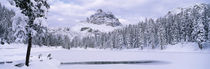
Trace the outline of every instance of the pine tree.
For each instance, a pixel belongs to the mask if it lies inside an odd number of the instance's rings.
[[[147,35],[144,35],[145,28],[143,27],[145,27],[143,23],[144,22],[140,22],[139,24],[139,28],[137,29],[139,29],[138,34],[138,38],[137,36],[138,40],[138,45],[140,46],[141,50],[143,50],[144,44],[144,37]]]
[[[35,19],[41,17],[46,18],[46,15],[45,17],[48,7],[49,9],[49,5],[46,0],[14,0],[14,1],[16,5],[16,7],[19,7],[24,15],[28,17],[29,20],[27,24],[27,28],[28,42],[28,47],[26,56],[26,60],[25,65],[28,66],[29,66],[29,62],[30,54],[32,43],[32,30],[34,26],[34,23]]]
[[[194,28],[193,35],[194,33],[194,38],[195,38],[197,43],[198,43],[200,49],[202,49],[203,48],[201,43],[206,41],[206,37],[205,36],[206,32],[204,28],[204,24],[203,26],[201,19],[198,19],[196,22],[196,24]]]
[[[161,20],[163,19],[161,18],[156,21],[157,23],[158,25],[159,23],[158,30],[158,41],[160,42],[158,42],[160,46],[161,50],[164,49],[164,45],[166,45],[166,34],[165,27],[165,23],[161,21],[165,21],[163,20],[165,19]]]

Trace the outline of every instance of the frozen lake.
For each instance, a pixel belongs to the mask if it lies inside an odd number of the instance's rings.
[[[62,53],[63,51],[56,52],[54,55],[56,56],[60,55],[64,56],[68,56],[67,58],[65,57],[56,57],[56,59],[57,59],[64,63],[58,67],[61,69],[71,68],[74,69],[135,69],[139,68],[148,69],[190,69],[208,69],[210,68],[209,64],[210,64],[209,60],[210,62],[209,56],[210,58],[210,53],[183,52],[168,52],[154,51],[150,52],[138,51],[95,51],[81,50],[79,51],[65,51],[67,53],[63,54]]]
[[[41,47],[32,48],[31,66],[29,67],[22,67],[20,68],[14,67],[15,64],[20,63],[24,63],[25,57],[26,47],[14,47],[10,46],[5,48],[4,47],[0,48],[0,62],[11,61],[13,61],[12,65],[8,63],[4,64],[0,64],[0,69],[44,69],[48,68],[53,69],[208,69],[210,68],[209,63],[210,65],[210,52],[206,51],[188,51],[190,52],[184,51],[180,52],[172,51],[150,50],[148,51],[134,50],[121,50],[123,51],[115,50],[108,50],[88,49],[89,50],[81,49],[74,49],[68,50],[60,48],[51,48],[45,47],[39,48]],[[52,60],[47,60],[46,57],[48,53],[52,53]],[[42,54],[43,60],[44,61],[40,61],[40,59],[38,59],[38,55],[39,55]]]

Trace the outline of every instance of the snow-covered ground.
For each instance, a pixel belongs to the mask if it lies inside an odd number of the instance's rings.
[[[160,50],[144,50],[142,51],[138,49],[122,50],[113,50],[105,49],[107,50],[89,49],[80,49],[76,48],[69,50],[64,49],[57,47],[59,48],[51,47],[42,47],[34,46],[32,49],[32,54],[31,60],[30,67],[22,66],[21,68],[13,66],[19,63],[24,63],[26,49],[26,45],[20,44],[13,44],[0,46],[0,69],[208,69],[210,68],[209,63],[210,65],[210,51],[206,50],[203,51],[195,49],[192,49],[191,46],[185,46],[188,45],[195,45],[192,43],[181,43],[183,44],[172,45],[171,48],[162,51]],[[116,63],[121,62],[125,62],[125,64],[99,64],[103,62],[112,62]],[[52,55],[52,59],[50,60],[46,57],[49,53]],[[2,64],[1,62],[6,62],[9,61],[13,61],[13,63],[6,63]],[[38,59],[38,55],[39,55],[42,54],[42,58]],[[70,63],[68,64],[59,64],[61,63]],[[185,47],[181,47],[181,45],[184,45]],[[183,49],[186,47],[187,49]]]

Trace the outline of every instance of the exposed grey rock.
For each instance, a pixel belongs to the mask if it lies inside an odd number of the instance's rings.
[[[89,23],[98,24],[99,25],[104,24],[108,26],[116,27],[117,26],[121,26],[122,25],[119,21],[119,19],[114,16],[111,12],[103,12],[103,10],[102,9],[98,9],[96,13],[92,15],[88,18],[87,19],[88,24]]]
[[[6,61],[6,63],[14,63],[11,61]]]
[[[16,67],[20,67],[24,66],[24,63],[20,63],[15,65]]]
[[[95,30],[89,27],[83,27],[83,29],[82,27],[80,31],[86,31],[90,33],[99,33],[100,31],[99,30]]]
[[[5,62],[0,62],[0,64],[5,64]]]

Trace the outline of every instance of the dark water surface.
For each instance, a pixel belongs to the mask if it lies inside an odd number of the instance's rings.
[[[146,61],[94,61],[80,62],[61,62],[61,65],[96,65],[109,64],[169,64],[169,62],[161,61],[147,60],[148,61],[144,60]]]

